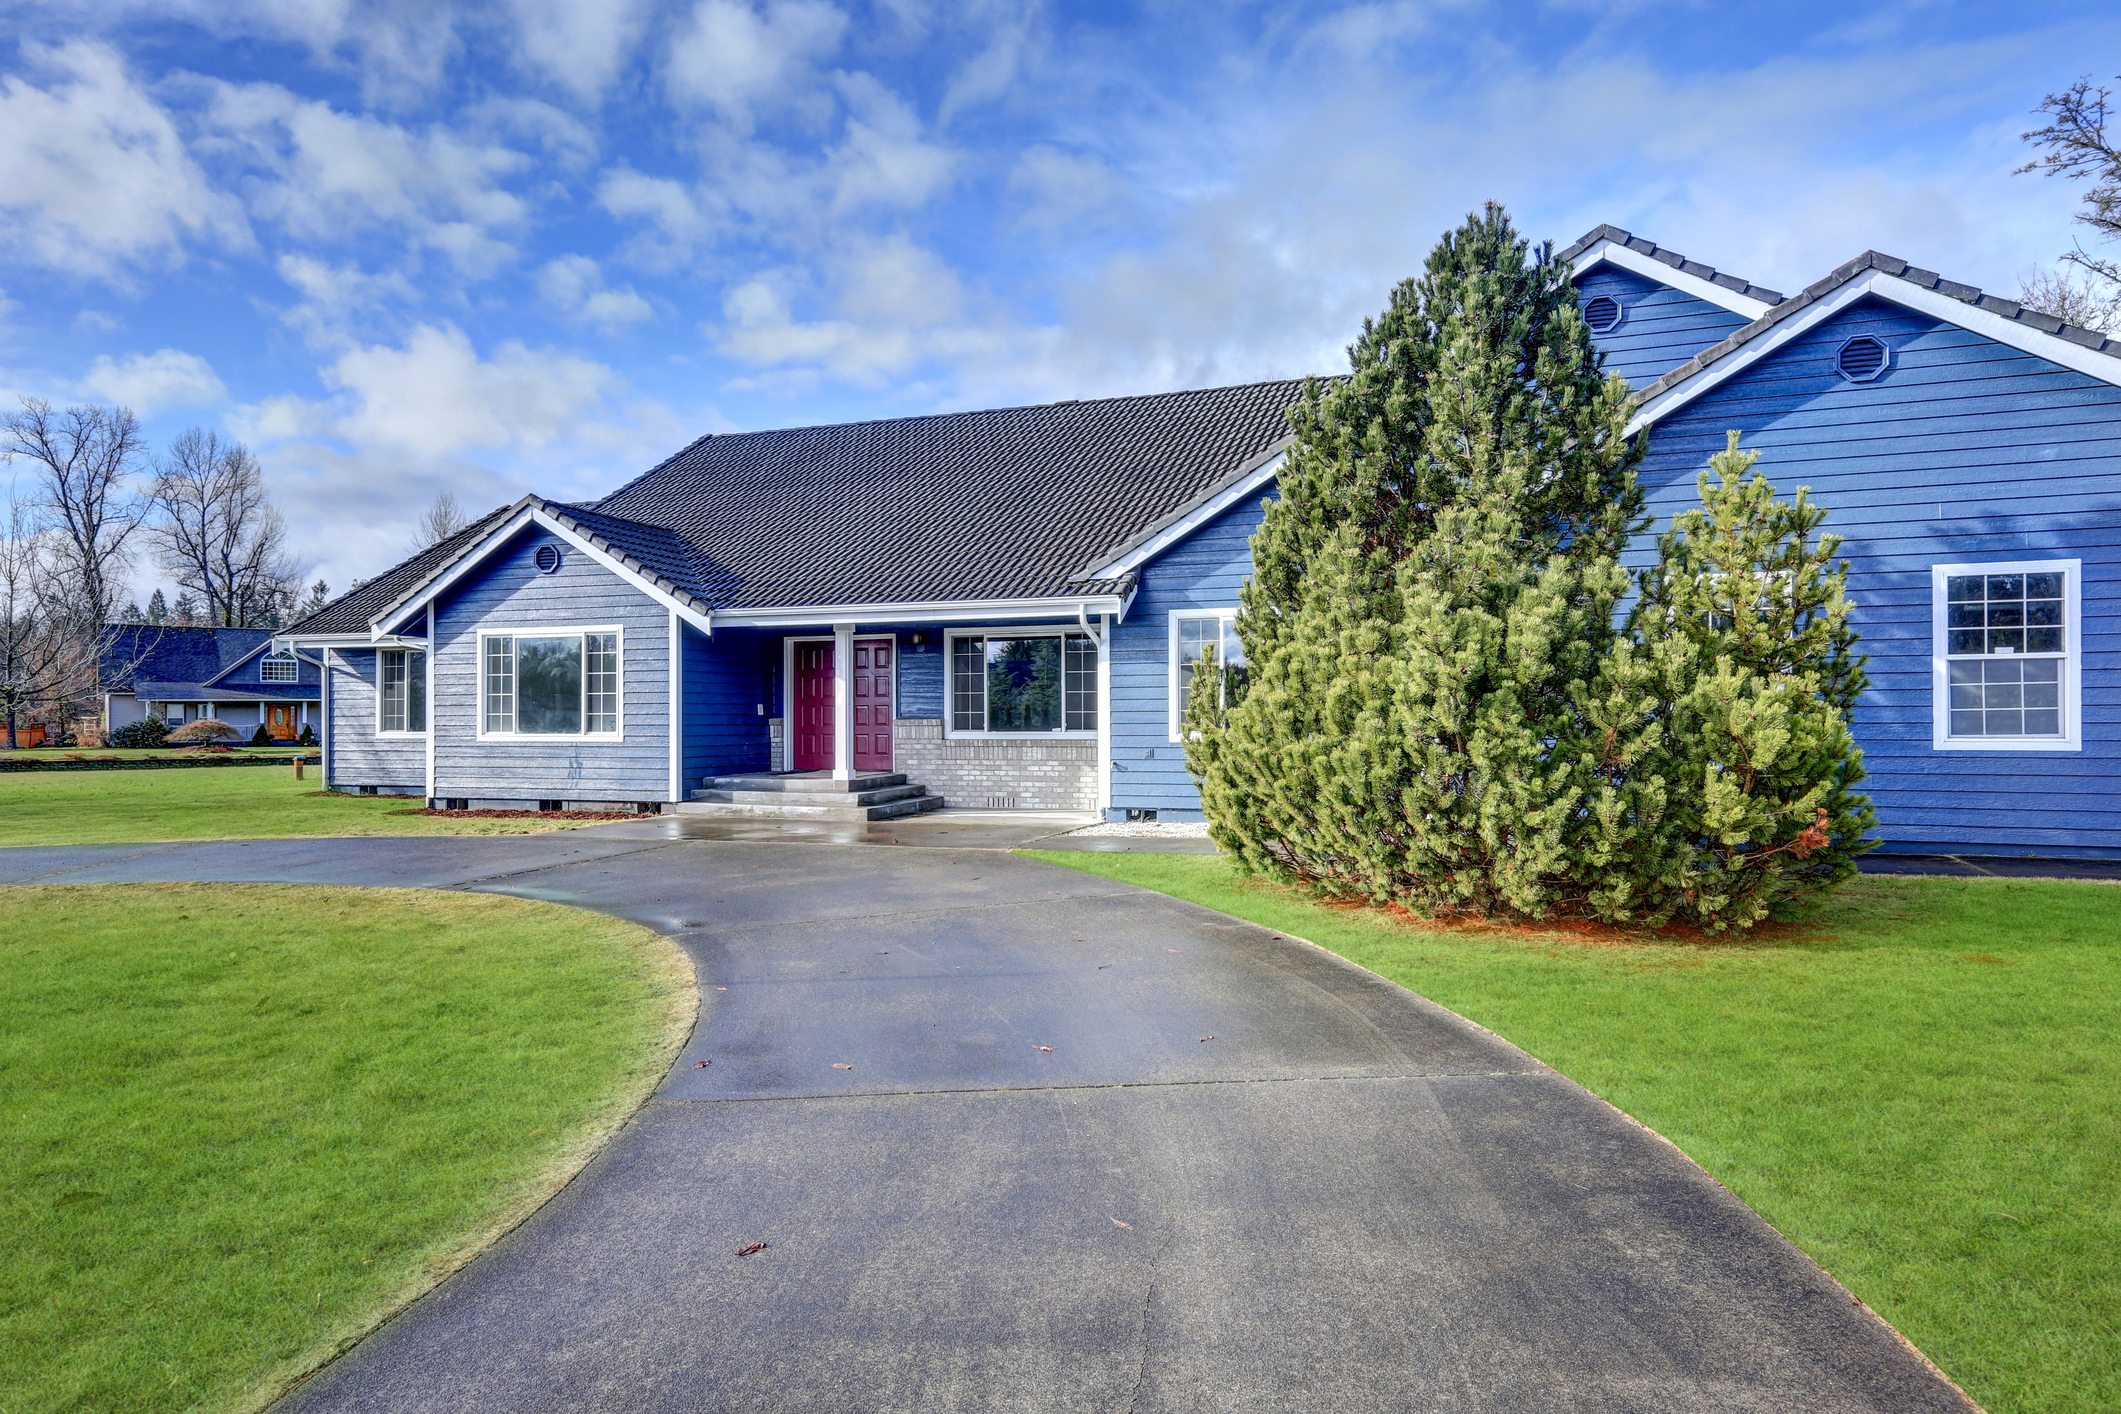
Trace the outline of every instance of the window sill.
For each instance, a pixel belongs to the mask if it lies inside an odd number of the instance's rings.
[[[1016,733],[945,730],[944,739],[966,741],[1015,741],[1020,742],[1095,741],[1100,737],[1097,731],[1064,731]]]
[[[559,743],[587,743],[604,744],[623,743],[623,734],[559,734],[488,733],[480,732],[474,737],[479,743],[537,746]]]
[[[428,734],[425,730],[415,731],[403,731],[379,730],[375,733],[376,739],[389,740],[424,740]]]
[[[1943,751],[1978,751],[2011,752],[2045,751],[2050,752],[2076,752],[2082,750],[2081,741],[2062,737],[2029,738],[2025,737],[1985,737],[1981,738],[1948,738],[1933,741],[1933,749]]]

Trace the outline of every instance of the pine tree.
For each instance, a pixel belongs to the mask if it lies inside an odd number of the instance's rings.
[[[158,586],[152,593],[147,605],[146,622],[158,625],[163,623],[168,618],[168,609],[162,592]]]
[[[179,625],[192,626],[200,624],[200,609],[198,599],[188,590],[180,590],[170,610],[170,619]]]
[[[137,624],[145,621],[144,613],[137,600],[129,600],[122,611],[120,621],[129,624]]]
[[[1248,664],[1242,691],[1195,692],[1187,745],[1214,837],[1245,868],[1333,894],[1404,901],[1429,910],[1544,909],[1598,823],[1585,804],[1585,713],[1603,656],[1617,649],[1612,614],[1626,586],[1616,555],[1642,517],[1633,473],[1643,449],[1626,441],[1627,385],[1607,377],[1578,312],[1568,269],[1521,238],[1493,202],[1444,239],[1351,349],[1349,378],[1308,388],[1291,418],[1295,436],[1253,548],[1255,570],[1236,627]]]
[[[1657,740],[1633,774],[1669,802],[1657,811],[1635,808],[1638,825],[1631,863],[1609,871],[1594,907],[1605,916],[1656,923],[1672,917],[1718,930],[1792,912],[1803,898],[1852,876],[1875,820],[1866,797],[1855,789],[1865,775],[1847,720],[1867,682],[1852,626],[1839,536],[1815,534],[1826,516],[1802,488],[1782,502],[1734,431],[1697,482],[1702,508],[1680,514],[1658,541],[1658,563],[1644,571],[1628,630],[1641,649],[1638,663],[1657,702]]]

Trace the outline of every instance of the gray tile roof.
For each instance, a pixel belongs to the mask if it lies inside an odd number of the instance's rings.
[[[1877,271],[2089,349],[2121,359],[2121,342],[2013,302],[1983,293],[1979,288],[1948,280],[1935,272],[1911,266],[1906,260],[1875,251],[1866,252],[1673,369],[1635,394],[1635,402],[1645,402],[1677,386],[1866,273]]]
[[[274,683],[249,683],[206,686],[195,683],[138,680],[125,689],[141,701],[202,701],[227,702],[281,700],[295,702],[321,700],[319,686],[314,684]]]
[[[1286,413],[1303,386],[1293,381],[852,424],[704,437],[610,497],[566,512],[675,531],[692,553],[691,581],[719,609],[1071,596],[1095,591],[1073,577],[1095,556],[1188,504],[1287,435]],[[642,537],[641,553],[677,554]]]
[[[1557,259],[1572,262],[1598,241],[1607,240],[1657,261],[1669,267],[1710,282],[1741,295],[1772,305],[1779,304],[1785,298],[1779,292],[1755,285],[1744,279],[1699,263],[1614,226],[1601,224],[1559,253]]]
[[[675,597],[701,609],[793,607],[1002,598],[1068,597],[1123,592],[1127,581],[1080,581],[1083,565],[1217,490],[1288,436],[1286,412],[1302,391],[1300,379],[1235,387],[705,437],[601,501],[567,505],[532,497],[490,513],[456,536],[410,558],[292,627],[291,634],[366,633],[374,619],[444,573],[491,532],[527,506],[540,509]]]

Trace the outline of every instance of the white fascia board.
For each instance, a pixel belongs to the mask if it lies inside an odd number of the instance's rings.
[[[1074,619],[1080,614],[1119,613],[1123,611],[1123,597],[1109,594],[1055,598],[942,601],[764,608],[718,611],[714,621],[724,627],[765,628],[819,627],[848,622],[903,624],[967,624],[982,620],[1001,621],[1031,617]]]
[[[1775,306],[1693,275],[1604,238],[1574,263],[1575,274],[1582,275],[1603,261],[1744,316],[1748,321],[1758,318]]]
[[[1249,496],[1257,493],[1277,477],[1287,455],[1285,451],[1277,453],[1259,467],[1205,501],[1181,518],[1118,558],[1091,567],[1080,577],[1093,580],[1110,579],[1133,571],[1231,509]]]
[[[539,507],[531,508],[508,520],[462,557],[443,575],[422,587],[371,622],[379,637],[387,626],[396,624],[434,600],[488,558],[507,539],[534,524],[551,532],[623,579],[631,582],[658,602],[707,633],[713,633],[711,616],[682,602]]]
[[[1729,380],[1865,297],[1875,296],[2109,383],[2121,385],[2121,360],[1883,272],[1873,271],[1795,313],[1729,355],[1641,406],[1626,428],[1629,437]]]
[[[1832,318],[1870,293],[1872,283],[1881,277],[1875,272],[1870,276],[1855,280],[1779,323],[1688,379],[1642,405],[1626,427],[1626,435],[1630,436],[1706,393],[1774,353],[1827,318]]]

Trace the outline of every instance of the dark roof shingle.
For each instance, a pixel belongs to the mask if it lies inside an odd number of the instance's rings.
[[[1699,263],[1614,226],[1602,224],[1557,254],[1559,260],[1572,262],[1598,241],[1608,240],[1624,248],[1748,298],[1771,305],[1780,304],[1785,297],[1779,292],[1755,285],[1744,279]]]

